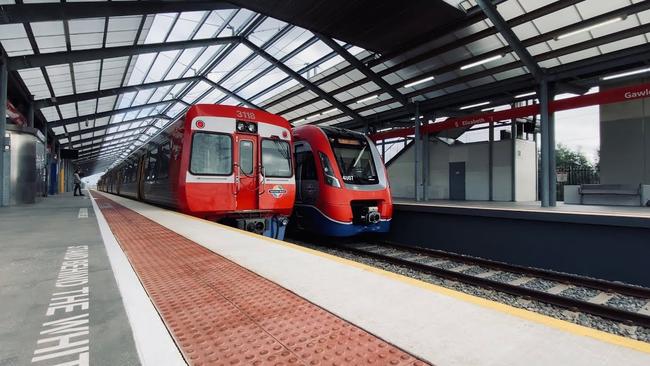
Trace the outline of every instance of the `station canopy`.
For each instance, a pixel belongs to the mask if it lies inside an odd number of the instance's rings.
[[[582,93],[601,81],[601,76],[645,66],[650,57],[650,1],[626,0],[464,0],[414,0],[410,1],[324,0],[142,1],[53,2],[0,0],[0,41],[13,76],[19,78],[34,98],[36,106],[64,148],[80,149],[78,164],[95,173],[115,164],[182,115],[191,104],[210,103],[250,106],[281,115],[295,126],[303,124],[333,125],[358,129],[377,129],[412,124],[414,102],[427,119],[456,116],[533,97],[542,74],[560,92]]]

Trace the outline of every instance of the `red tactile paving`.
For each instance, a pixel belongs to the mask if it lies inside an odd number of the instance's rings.
[[[188,363],[194,365],[424,365],[422,361],[351,324],[274,283],[214,253],[178,234],[94,192],[94,196],[113,233],[117,239]]]

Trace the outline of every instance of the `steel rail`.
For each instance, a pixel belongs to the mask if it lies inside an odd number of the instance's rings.
[[[356,255],[372,258],[388,263],[412,269],[421,272],[479,287],[486,288],[547,303],[571,310],[587,313],[618,322],[646,327],[650,327],[650,316],[643,314],[554,294],[494,280],[436,267],[431,265],[350,246],[350,244],[340,243],[336,244],[312,243],[319,245],[352,253]],[[535,277],[551,279],[568,284],[582,286],[578,283],[590,284],[585,286],[608,292],[613,291],[620,294],[629,294],[633,296],[642,297],[650,301],[650,289],[595,279],[581,278],[579,282],[571,282],[580,276],[568,275],[536,269],[526,269],[526,271],[519,271],[522,267],[510,265],[502,265],[502,263],[447,253],[439,256],[437,251],[413,247],[406,247],[389,243],[365,243],[373,246],[404,250],[412,253],[458,260],[468,264],[487,266],[491,268],[521,274],[535,274]]]

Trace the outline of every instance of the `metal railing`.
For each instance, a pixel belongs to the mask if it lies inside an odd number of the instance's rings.
[[[596,184],[600,184],[600,172],[598,168],[586,167],[564,166],[558,166],[556,170],[557,174],[557,201],[564,201],[564,186],[567,185]]]

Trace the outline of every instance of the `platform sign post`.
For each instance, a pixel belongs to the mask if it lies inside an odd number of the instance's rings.
[[[28,127],[33,128],[34,128],[34,96],[30,94],[29,98],[29,102],[28,106],[27,115],[26,117],[28,122]]]
[[[420,179],[419,175],[420,165],[421,143],[420,118],[419,103],[415,102],[414,131],[414,139],[415,137],[414,146],[414,177],[415,199],[417,201],[421,201]]]
[[[548,82],[544,79],[540,84],[539,96],[540,98],[540,113],[541,135],[541,173],[542,177],[540,191],[541,189],[541,203],[542,207],[547,207],[551,206],[551,191],[550,187],[551,177],[551,164],[550,160],[552,156],[554,160],[555,154],[551,154],[551,133],[550,128],[552,115],[549,106],[551,94]]]
[[[7,94],[8,74],[6,60],[0,59],[0,143],[0,207],[5,206],[5,202],[8,202],[8,192],[5,192],[8,187],[5,183],[6,178],[5,173],[5,145],[6,141],[5,137],[6,133]]]
[[[548,162],[549,166],[548,168],[549,174],[548,178],[549,194],[549,207],[556,207],[557,195],[557,187],[556,166],[555,136],[555,124],[554,111],[550,111],[548,117],[548,151],[549,155]],[[554,93],[551,85],[549,86],[548,93],[548,100],[553,100]]]
[[[517,149],[517,119],[511,119],[511,180],[511,201],[514,202],[516,201],[516,179],[517,169],[516,165]],[[511,108],[515,107],[514,103]]]
[[[488,158],[488,172],[489,180],[488,184],[489,194],[489,201],[494,201],[493,188],[493,176],[494,154],[494,122],[490,122],[489,125]]]

